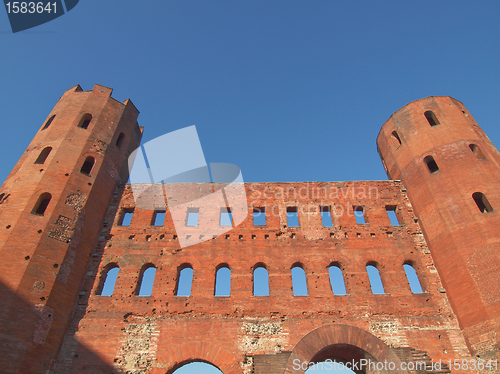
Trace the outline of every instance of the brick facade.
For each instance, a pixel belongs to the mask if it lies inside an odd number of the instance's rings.
[[[3,260],[0,275],[1,305],[0,325],[2,338],[0,361],[5,373],[172,373],[186,362],[201,361],[216,365],[223,373],[254,374],[305,373],[304,363],[335,359],[342,362],[369,360],[373,363],[410,364],[408,371],[365,369],[362,373],[475,373],[481,371],[450,367],[447,360],[498,359],[499,304],[497,212],[481,213],[472,197],[478,183],[492,207],[500,207],[498,184],[500,155],[461,104],[450,98],[429,98],[416,101],[397,112],[383,125],[377,144],[391,180],[385,181],[277,183],[245,183],[249,213],[243,223],[224,234],[208,237],[198,244],[181,247],[168,207],[163,226],[153,226],[155,211],[135,204],[132,188],[127,181],[127,157],[139,143],[142,131],[135,122],[138,113],[129,100],[122,104],[111,98],[109,89],[99,86],[86,93],[78,87],[66,92],[51,113],[57,115],[47,128],[41,129],[0,190],[0,241]],[[268,269],[269,296],[253,296],[253,271],[258,266]],[[230,297],[215,296],[216,271],[223,265],[231,270]],[[156,267],[152,296],[138,296],[138,284],[146,266]],[[296,265],[305,270],[308,296],[293,295],[291,269]],[[176,296],[179,272],[188,266],[194,270],[190,296]],[[329,277],[329,266],[341,268],[347,295],[333,295]],[[378,267],[385,294],[372,294],[366,265]],[[118,266],[119,272],[112,296],[100,295],[108,269]],[[412,293],[402,265],[410,264],[416,271],[424,293]],[[186,198],[214,188],[210,184],[176,185]],[[32,214],[41,193],[51,193],[51,199],[43,215]],[[265,209],[266,225],[254,226],[252,218],[253,208]],[[288,227],[287,207],[298,212],[299,227]],[[432,154],[440,170],[431,174],[422,158]],[[91,155],[96,160],[90,175],[81,172],[82,163]],[[53,147],[43,165],[33,163],[46,146]],[[332,227],[323,227],[321,209],[331,211]],[[432,109],[440,123],[432,127],[423,113]],[[362,206],[366,223],[356,223],[354,209]],[[469,144],[474,142],[488,158],[480,161]],[[93,115],[87,130],[78,126],[87,112]],[[123,214],[134,210],[130,226],[122,226]],[[395,210],[400,225],[390,224],[388,210]],[[122,132],[127,142],[118,148],[117,141]],[[200,208],[199,221],[206,217]],[[410,367],[424,362],[424,367]]]

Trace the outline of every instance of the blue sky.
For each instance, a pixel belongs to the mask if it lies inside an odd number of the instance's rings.
[[[182,1],[82,0],[71,12],[53,21],[30,30],[12,35],[6,13],[0,10],[0,72],[2,123],[0,178],[5,179],[64,91],[78,83],[87,91],[96,83],[114,88],[114,97],[121,101],[130,98],[140,111],[139,122],[144,128],[144,143],[162,134],[196,124],[207,162],[231,162],[241,167],[244,181],[326,181],[387,179],[376,151],[375,139],[382,125],[394,111],[414,100],[433,95],[449,95],[463,102],[494,143],[500,144],[497,110],[500,97],[500,1],[368,1],[324,0]]]
[[[376,151],[375,139],[381,126],[393,112],[413,100],[432,95],[450,95],[462,101],[494,142],[500,143],[496,114],[499,96],[499,1],[493,1],[257,1],[154,1],[148,2],[82,0],[73,10],[60,18],[25,32],[12,35],[5,11],[0,11],[1,70],[0,74],[3,141],[0,177],[5,178],[64,90],[76,84],[89,91],[97,83],[114,88],[114,97],[121,101],[129,97],[140,110],[139,123],[145,127],[144,142],[170,131],[196,124],[207,162],[229,162],[240,166],[245,181],[322,181],[387,179]]]

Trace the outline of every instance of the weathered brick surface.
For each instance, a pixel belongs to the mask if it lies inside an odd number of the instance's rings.
[[[110,97],[111,89],[96,85],[92,91],[84,91],[78,86],[66,91],[48,117],[56,116],[47,128],[41,128],[1,188],[0,223],[0,280],[1,286],[0,323],[0,366],[5,373],[45,373],[54,362],[63,341],[87,269],[89,256],[96,244],[103,218],[116,185],[127,180],[128,173],[125,158],[139,143],[141,134],[136,121],[138,112],[131,102],[120,103]],[[32,214],[33,209],[41,193],[51,193],[51,199],[43,215]],[[80,173],[80,169],[88,156],[94,157],[95,163],[89,175]],[[43,165],[34,163],[45,147],[53,147]],[[84,113],[91,113],[93,117],[87,129],[78,126]],[[121,150],[113,144],[121,131],[127,138]],[[97,141],[108,145],[107,151],[98,153],[91,146]]]
[[[442,281],[472,354],[486,354],[500,348],[500,238],[498,231],[500,217],[497,211],[482,214],[471,195],[478,191],[485,195],[494,209],[498,210],[500,206],[500,154],[463,105],[455,99],[448,97],[430,97],[409,104],[392,115],[382,128],[378,138],[379,151],[390,178],[401,179],[408,189],[408,196],[422,225],[423,231]],[[427,156],[432,156],[439,167],[438,171],[430,173],[423,160]],[[432,110],[439,123],[432,127],[423,114]],[[481,154],[476,155],[471,148],[471,144],[479,147]],[[400,146],[391,134],[397,132],[401,141]]]
[[[409,347],[422,350],[434,361],[469,357],[467,347],[445,293],[403,185],[396,181],[372,182],[284,183],[255,183],[246,185],[250,215],[238,228],[201,243],[181,249],[168,210],[163,227],[151,226],[154,211],[135,207],[130,227],[119,226],[122,211],[135,205],[130,185],[126,187],[119,205],[111,208],[109,214],[116,212],[114,222],[96,250],[102,258],[92,262],[85,285],[88,306],[74,337],[88,350],[95,351],[118,372],[169,372],[183,362],[196,359],[212,362],[224,372],[251,373],[254,355],[274,355],[292,351],[305,335],[318,328],[340,324],[358,328],[387,347]],[[150,262],[157,267],[152,297],[135,295],[140,269]],[[253,267],[260,262],[269,270],[270,293],[268,297],[253,297]],[[231,270],[231,297],[214,297],[215,273],[219,264],[227,264]],[[189,263],[194,271],[191,297],[175,296],[178,268]],[[104,271],[112,263],[118,264],[120,269],[113,296],[97,296]],[[328,266],[339,263],[344,273],[348,295],[334,297],[329,281]],[[291,266],[298,263],[302,264],[307,276],[308,296],[292,296]],[[378,263],[386,295],[372,295],[365,265]],[[412,294],[402,265],[409,261],[415,267],[425,293]],[[322,227],[319,206],[329,206],[340,214],[333,217],[333,228]],[[266,227],[253,226],[252,207],[266,207]],[[300,227],[287,227],[286,206],[298,206]],[[357,205],[364,205],[367,224],[357,225],[351,208]],[[401,226],[391,226],[385,206],[396,206]],[[80,356],[73,361],[71,372],[82,372],[90,363]],[[200,185],[183,185],[186,196],[195,195]],[[131,339],[144,346],[140,355],[129,348]],[[270,356],[254,368],[256,374],[273,361]]]
[[[141,134],[136,122],[137,111],[128,100],[122,105],[109,97],[111,90],[97,85],[92,92],[84,92],[78,87],[68,91],[53,110],[58,114],[49,128],[38,133],[0,191],[0,243],[5,261],[0,265],[1,331],[0,365],[5,373],[126,373],[171,374],[186,362],[201,361],[213,364],[225,374],[305,373],[297,364],[333,358],[345,362],[369,359],[374,362],[423,363],[423,368],[399,371],[368,370],[364,373],[475,373],[480,371],[449,366],[449,360],[498,357],[498,293],[495,228],[496,213],[483,215],[461,191],[481,182],[492,205],[496,206],[498,185],[479,179],[483,172],[498,173],[498,153],[463,108],[450,98],[417,101],[395,113],[382,129],[377,144],[390,177],[399,180],[350,182],[246,183],[248,217],[229,232],[213,234],[200,228],[216,224],[223,205],[199,208],[199,226],[176,231],[172,220],[173,203],[186,202],[193,208],[198,207],[191,200],[220,189],[220,185],[203,184],[163,185],[167,193],[175,189],[176,201],[165,202],[159,185],[124,185],[127,173],[126,157],[136,147]],[[268,268],[270,296],[253,296],[253,271],[258,264]],[[223,264],[231,269],[231,296],[214,297],[216,271]],[[150,263],[157,268],[152,296],[137,296],[142,269]],[[194,273],[190,297],[175,296],[179,271],[188,264]],[[306,273],[308,296],[293,296],[291,268],[299,264]],[[348,295],[333,295],[327,269],[334,264],[342,269]],[[422,158],[431,148],[440,167],[437,183],[420,169]],[[386,294],[372,295],[365,265],[378,266]],[[113,296],[100,296],[107,269],[116,264],[120,269]],[[480,165],[486,169],[477,173],[477,159],[461,153],[471,139],[490,157]],[[436,128],[440,135],[428,133],[418,117],[430,107],[442,121]],[[43,218],[30,213],[39,193],[50,191],[53,198]],[[424,292],[412,294],[403,267],[406,262],[414,265]],[[97,159],[90,178],[78,172],[87,154]],[[252,208],[266,208],[266,226],[253,226]],[[87,130],[76,128],[83,113],[92,113],[98,121]],[[286,207],[297,207],[300,227],[288,227]],[[319,208],[327,206],[332,210],[333,227],[323,227]],[[43,166],[32,164],[47,143],[54,148]],[[130,141],[121,154],[115,149],[116,136],[123,131]],[[164,226],[152,226],[154,209],[166,209]],[[367,224],[356,224],[353,206],[363,205]],[[395,207],[400,226],[391,226],[386,207]],[[130,227],[120,226],[125,211],[135,210]],[[188,236],[199,240],[203,242],[181,248],[180,241]],[[396,127],[402,144],[396,148],[390,137]],[[144,190],[140,203],[134,199],[133,190]],[[459,123],[454,131],[446,130],[446,123]],[[452,168],[451,176],[444,175],[448,167]]]

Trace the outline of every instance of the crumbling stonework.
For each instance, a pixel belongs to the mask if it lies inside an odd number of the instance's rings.
[[[152,362],[154,362],[156,357],[155,351],[158,332],[153,318],[149,317],[141,317],[137,318],[126,316],[125,319],[127,323],[124,329],[123,345],[114,361],[115,363],[115,368],[126,374],[145,374],[151,366]]]

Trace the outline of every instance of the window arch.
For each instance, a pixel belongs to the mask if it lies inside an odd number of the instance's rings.
[[[474,192],[472,196],[477,206],[482,213],[488,213],[493,212],[493,208],[484,194],[480,192]]]
[[[396,149],[402,144],[401,140],[397,132],[394,130],[391,134],[391,142]]]
[[[292,266],[291,271],[292,282],[293,294],[295,296],[308,296],[307,281],[305,272],[301,263],[297,263]]]
[[[83,115],[78,126],[79,127],[85,129],[87,129],[92,119],[92,115],[88,113],[87,113]]]
[[[255,265],[253,273],[253,296],[269,296],[269,280],[268,271],[265,265],[261,263]]]
[[[45,147],[40,153],[34,164],[44,164],[44,163],[46,160],[52,149],[52,147]]]
[[[90,156],[88,156],[85,160],[81,168],[80,173],[90,176],[90,173],[94,165],[95,161],[94,157]]]
[[[368,263],[366,267],[370,283],[371,289],[373,294],[385,294],[385,293],[382,281],[379,270],[378,269],[378,264],[374,263]]]
[[[410,288],[413,294],[414,293],[423,293],[423,291],[417,274],[413,266],[411,261],[406,261],[403,265]]]
[[[43,216],[46,210],[46,209],[50,202],[51,198],[51,194],[49,193],[42,193],[39,197],[31,213],[37,215]]]
[[[469,147],[474,154],[478,160],[487,160],[487,159],[484,154],[481,150],[478,145],[474,144],[470,144]]]
[[[435,112],[430,111],[426,111],[424,114],[426,118],[430,125],[431,126],[435,126],[440,124],[440,123],[434,113]]]
[[[106,266],[102,272],[100,285],[96,293],[97,295],[106,296],[112,296],[113,294],[117,278],[120,269],[117,263],[111,263]]]
[[[125,138],[125,134],[122,132],[121,132],[118,137],[116,141],[116,145],[120,150],[122,146]]]
[[[189,297],[191,294],[192,283],[193,277],[193,267],[189,264],[184,264],[178,267],[178,272],[177,283],[176,285],[175,296],[182,296]]]
[[[428,169],[431,174],[436,172],[439,171],[439,168],[436,162],[433,157],[429,155],[424,158],[424,162],[426,165]]]
[[[137,285],[136,289],[135,294],[139,296],[151,296],[156,272],[156,268],[153,263],[148,263],[143,266],[140,271]]]
[[[46,122],[42,129],[43,130],[47,129],[50,125],[54,119],[56,115],[52,115]]]
[[[214,295],[217,297],[230,297],[231,270],[227,264],[222,264],[217,267],[215,284],[215,288]]]
[[[332,263],[328,268],[331,287],[334,295],[347,295],[345,284],[344,275],[339,263]]]

